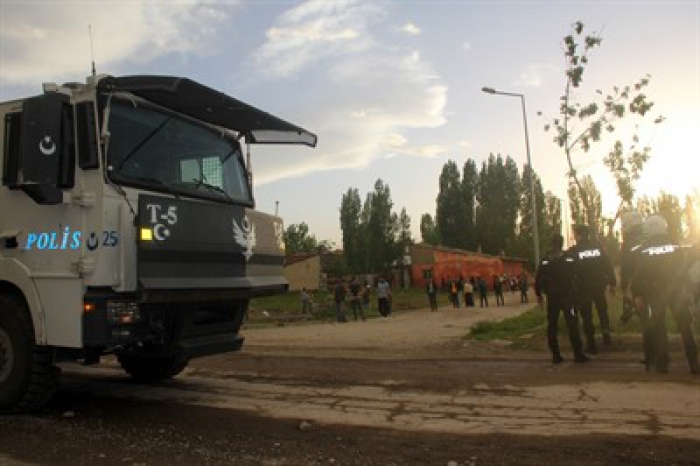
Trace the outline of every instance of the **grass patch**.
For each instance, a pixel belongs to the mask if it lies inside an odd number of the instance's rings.
[[[533,308],[517,316],[505,319],[499,322],[487,321],[481,322],[472,327],[469,333],[466,338],[481,341],[503,340],[510,341],[520,347],[530,347],[532,342],[541,342],[543,336],[546,336],[546,316],[544,311],[538,306],[534,306]]]
[[[540,349],[546,347],[546,335],[547,331],[546,312],[537,305],[521,315],[498,322],[481,322],[475,325],[466,337],[468,339],[483,341],[503,340],[512,342],[511,347],[517,349]],[[608,297],[608,312],[612,335],[619,336],[626,334],[641,334],[642,330],[640,319],[636,316],[624,323],[619,319],[622,313],[622,300],[619,294],[613,297]],[[560,343],[566,345],[568,341],[568,332],[563,315],[559,315],[558,332]],[[666,317],[666,323],[669,335],[677,333],[677,327],[671,312],[667,310]],[[593,318],[597,337],[601,336],[600,326],[597,311],[593,309]],[[582,338],[584,338],[582,321],[579,317],[579,330]]]
[[[248,324],[280,324],[299,317],[302,313],[300,294],[297,290],[285,294],[255,298],[249,302]],[[427,295],[422,288],[414,288],[404,289],[392,289],[392,310],[397,312],[428,307]],[[326,291],[318,291],[313,294],[313,313],[303,320],[312,321],[327,322],[336,320],[333,298],[333,293]],[[379,317],[376,290],[372,289],[370,293],[369,306],[364,312],[365,318]],[[348,295],[346,297],[345,313],[347,318],[352,319],[352,312]]]

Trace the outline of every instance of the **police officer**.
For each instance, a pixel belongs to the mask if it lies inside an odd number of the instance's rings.
[[[608,286],[612,295],[614,294],[616,283],[616,277],[610,260],[601,247],[592,243],[589,238],[589,228],[585,225],[574,225],[574,233],[576,244],[568,250],[570,255],[574,260],[574,295],[576,310],[580,313],[586,338],[586,352],[590,354],[597,354],[592,312],[593,304],[595,303],[603,336],[604,345],[611,345],[610,328],[605,290]]]
[[[640,246],[643,236],[643,225],[644,219],[641,213],[637,211],[629,211],[622,214],[621,219],[623,240],[620,252],[620,283],[623,300],[623,312],[621,316],[622,322],[626,322],[635,315],[639,315],[642,320],[647,315],[643,313],[639,314],[634,304],[634,300],[630,293],[629,289],[630,279],[632,275],[634,264],[634,256],[636,251]]]
[[[573,273],[574,261],[570,256],[562,251],[563,243],[563,236],[556,234],[552,238],[551,249],[545,258],[541,261],[537,270],[535,284],[535,292],[541,307],[544,293],[547,297],[546,307],[547,313],[547,334],[548,344],[552,354],[553,363],[558,364],[562,362],[563,358],[560,352],[557,334],[558,323],[560,313],[564,314],[575,362],[582,363],[589,361],[588,357],[583,353],[578,324],[578,317],[574,309],[573,296]]]
[[[659,215],[650,215],[644,223],[644,240],[634,256],[634,268],[631,283],[631,289],[636,301],[637,308],[648,315],[644,329],[645,362],[648,370],[652,366],[659,372],[667,372],[669,363],[668,348],[668,337],[665,322],[665,311],[669,306],[672,310],[677,328],[681,336],[691,373],[700,373],[697,350],[692,330],[690,311],[691,304],[689,271],[692,259],[692,251],[688,248],[684,248],[669,239],[667,232],[667,222]]]

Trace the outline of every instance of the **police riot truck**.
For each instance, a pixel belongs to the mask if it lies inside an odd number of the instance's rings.
[[[282,274],[284,251],[282,219],[254,210],[250,146],[256,144],[298,144],[316,147],[316,136],[302,128],[192,80],[168,76],[115,76],[92,75],[83,83],[45,84],[40,95],[0,104],[2,135],[0,202],[0,411],[30,411],[42,407],[57,389],[59,370],[55,363],[70,360],[96,365],[104,355],[114,355],[130,377],[146,383],[170,378],[183,370],[191,358],[240,349],[244,339],[238,333],[251,297],[285,292],[288,285]]]

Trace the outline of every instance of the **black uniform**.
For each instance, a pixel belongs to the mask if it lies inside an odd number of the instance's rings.
[[[583,353],[578,324],[578,317],[574,309],[573,293],[574,261],[568,254],[561,251],[557,251],[549,254],[541,261],[537,271],[535,282],[535,293],[539,297],[546,293],[547,299],[546,305],[548,326],[547,331],[548,344],[552,353],[554,362],[562,361],[557,335],[558,320],[560,312],[564,314],[570,341],[577,362],[584,362],[588,359]]]
[[[579,243],[569,249],[569,253],[574,261],[574,293],[576,310],[580,313],[586,338],[586,352],[596,353],[595,331],[593,323],[592,310],[594,302],[598,316],[605,343],[610,343],[610,326],[605,291],[607,286],[616,287],[616,278],[610,259],[600,247],[586,240]]]
[[[634,267],[631,282],[631,292],[642,300],[642,312],[647,313],[644,329],[645,360],[648,368],[653,364],[658,372],[666,372],[668,368],[668,337],[665,322],[665,310],[670,307],[673,313],[677,328],[682,338],[686,355],[691,371],[695,373],[699,372],[697,349],[692,330],[690,311],[690,300],[688,271],[693,252],[688,248],[683,248],[666,237],[659,236],[644,242],[636,251],[634,258]]]
[[[642,236],[641,231],[626,235],[622,243],[620,253],[620,285],[622,293],[628,300],[622,304],[624,308],[622,318],[624,323],[634,315],[639,315],[643,324],[646,314],[642,313],[638,313],[633,303],[634,296],[629,296],[628,290],[634,267],[634,257],[642,242]]]

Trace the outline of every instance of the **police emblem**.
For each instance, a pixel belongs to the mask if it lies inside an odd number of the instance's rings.
[[[255,228],[246,215],[242,220],[240,226],[235,219],[232,219],[233,227],[233,234],[235,242],[243,248],[244,250],[243,254],[247,262],[253,254],[253,248],[256,243]]]

